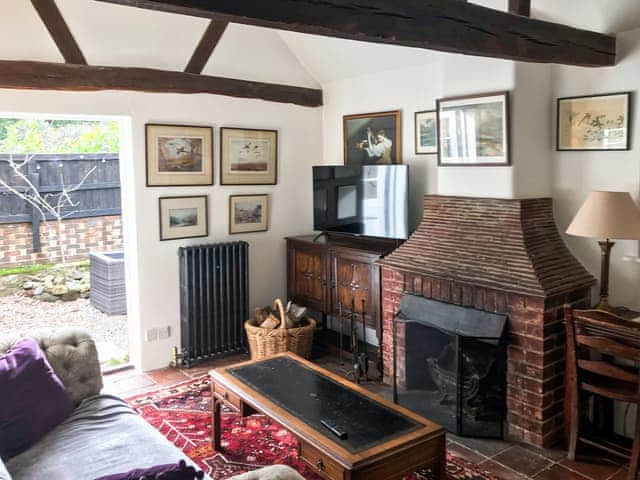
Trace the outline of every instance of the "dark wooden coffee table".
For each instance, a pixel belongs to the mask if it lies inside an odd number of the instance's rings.
[[[258,413],[266,415],[296,436],[299,442],[299,457],[307,463],[322,477],[332,480],[395,480],[422,468],[431,468],[438,479],[445,480],[445,432],[442,427],[293,354],[283,354],[266,360],[246,362],[211,371],[213,400],[212,405],[213,427],[212,440],[214,449],[220,451],[221,407],[223,403],[243,416]],[[322,423],[330,424],[346,434],[346,438],[340,438]]]

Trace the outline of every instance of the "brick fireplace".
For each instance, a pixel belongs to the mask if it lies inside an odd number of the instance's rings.
[[[393,347],[392,324],[399,307],[403,293],[411,293],[435,300],[508,316],[507,379],[507,405],[506,432],[509,438],[548,448],[562,439],[563,427],[564,329],[562,324],[563,304],[582,306],[590,303],[590,292],[595,280],[573,256],[564,243],[555,225],[551,198],[517,199],[496,199],[427,195],[424,200],[423,220],[409,240],[381,261],[382,281],[383,334],[382,343],[385,382],[391,383],[393,378]],[[402,373],[402,348],[396,351],[398,372]]]

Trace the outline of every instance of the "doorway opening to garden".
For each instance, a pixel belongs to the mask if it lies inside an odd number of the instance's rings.
[[[127,323],[125,273],[120,168],[120,123],[115,119],[89,119],[42,116],[8,116],[0,118],[0,332],[20,336],[36,331],[79,327],[87,330],[96,341],[103,371],[122,368],[129,364],[129,328]]]

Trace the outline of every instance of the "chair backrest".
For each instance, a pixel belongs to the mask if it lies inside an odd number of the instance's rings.
[[[600,395],[625,401],[637,402],[640,398],[638,391],[640,380],[637,369],[627,367],[620,365],[620,359],[640,364],[640,348],[628,345],[612,337],[603,326],[608,321],[614,322],[620,319],[611,313],[598,310],[575,310],[565,307],[565,320],[567,335],[567,351],[568,373],[575,376],[575,380],[581,388]]]

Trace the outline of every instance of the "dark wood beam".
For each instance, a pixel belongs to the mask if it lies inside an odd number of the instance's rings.
[[[259,99],[274,102],[295,104],[310,107],[322,106],[322,90],[308,88],[186,73],[145,68],[115,67],[77,65],[57,63],[0,60],[0,88],[81,91],[120,90],[161,93],[176,93],[189,94],[204,93],[243,98]]]
[[[516,15],[524,16],[529,17],[531,12],[531,0],[509,0],[508,9],[509,13]]]
[[[214,20],[211,20],[185,69],[186,73],[200,74],[203,70],[205,66],[223,34],[228,26],[228,22],[222,22]]]
[[[67,63],[78,64],[87,64],[86,60],[54,0],[31,0],[34,7],[55,43],[62,56]]]
[[[218,0],[98,0],[104,2],[228,21],[327,36],[371,42],[376,42],[465,54],[500,58],[513,60],[587,66],[610,66],[616,63],[616,41],[614,37],[499,11],[457,0]]]

